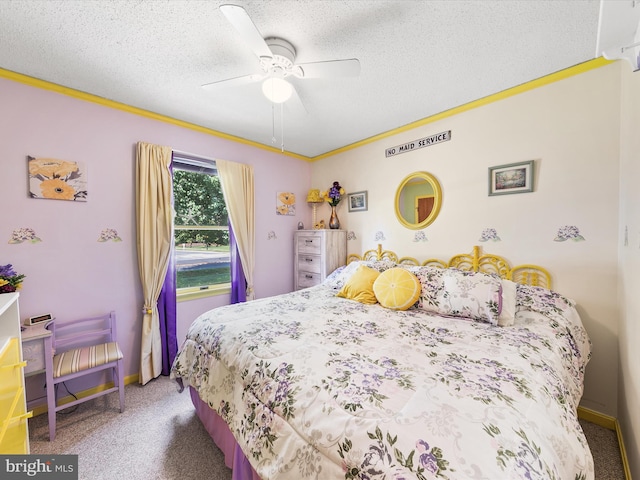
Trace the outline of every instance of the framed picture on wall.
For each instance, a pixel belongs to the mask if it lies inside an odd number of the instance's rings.
[[[347,194],[348,210],[350,212],[368,211],[368,206],[367,191],[361,191]]]
[[[46,157],[37,157],[27,156],[28,168],[29,197],[33,198],[65,200],[83,202],[87,202],[87,172],[84,162],[54,159]]]
[[[489,166],[488,192],[489,196],[531,192],[533,191],[533,178],[534,160],[490,167]]]

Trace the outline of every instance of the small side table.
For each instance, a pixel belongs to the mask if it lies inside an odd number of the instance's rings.
[[[23,353],[23,358],[27,363],[24,369],[24,376],[27,377],[45,372],[46,370],[44,339],[51,336],[52,332],[46,328],[52,322],[48,322],[29,326],[24,326],[21,332],[21,337]],[[29,410],[36,404],[41,404],[42,398],[38,398],[27,402]],[[44,398],[46,404],[46,395]]]
[[[32,326],[25,326],[21,332],[21,336],[23,352],[23,358],[27,363],[24,372],[25,377],[39,373],[45,372],[46,368],[46,364],[44,354],[44,339],[52,335],[52,332],[45,327],[50,323],[45,324],[39,324]]]

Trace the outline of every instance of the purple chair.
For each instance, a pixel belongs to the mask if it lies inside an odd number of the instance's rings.
[[[47,327],[53,334],[45,339],[46,385],[50,441],[55,440],[56,426],[56,412],[112,392],[119,391],[120,412],[124,412],[124,378],[123,355],[117,343],[115,311],[109,314],[62,323],[53,322]],[[104,370],[111,370],[113,385],[105,389],[98,385],[98,392],[58,405],[56,397],[56,386],[66,381]]]

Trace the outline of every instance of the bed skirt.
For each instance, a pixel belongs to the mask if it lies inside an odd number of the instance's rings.
[[[206,402],[202,401],[195,389],[189,387],[191,398],[197,414],[202,423],[214,442],[224,454],[226,466],[232,470],[232,480],[261,480],[242,451],[224,420],[211,409]]]

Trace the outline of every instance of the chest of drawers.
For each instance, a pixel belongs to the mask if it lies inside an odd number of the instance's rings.
[[[332,271],[346,263],[346,230],[297,230],[294,235],[294,289],[298,290],[320,284]]]
[[[26,363],[23,359],[20,338],[20,320],[18,302],[19,293],[5,293],[0,295],[0,454],[26,454],[30,452],[29,446],[28,419],[33,413],[26,410],[26,399],[23,372]]]

